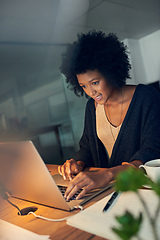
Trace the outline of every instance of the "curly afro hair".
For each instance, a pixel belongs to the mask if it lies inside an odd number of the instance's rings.
[[[128,56],[127,48],[124,43],[120,42],[115,34],[111,33],[106,36],[102,31],[97,31],[93,30],[88,32],[86,35],[82,33],[77,35],[78,39],[74,42],[72,44],[68,44],[66,51],[62,57],[62,63],[60,68],[61,72],[65,75],[67,84],[69,88],[73,90],[77,96],[83,96],[84,92],[82,88],[79,84],[76,74],[84,73],[88,70],[98,70],[104,77],[108,83],[115,87],[121,87],[126,84],[126,79],[130,77],[129,71],[131,67]]]

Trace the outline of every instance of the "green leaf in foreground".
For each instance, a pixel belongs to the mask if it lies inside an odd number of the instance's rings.
[[[142,214],[141,212],[137,218],[132,215],[129,211],[126,211],[124,215],[120,216],[116,216],[116,219],[120,225],[120,227],[118,228],[112,228],[112,229],[121,239],[125,240],[129,240],[131,237],[136,236],[140,228],[142,221]]]
[[[116,190],[123,192],[130,191],[135,191],[135,192],[144,185],[146,185],[148,184],[150,180],[146,177],[141,169],[136,169],[132,167],[129,167],[128,169],[119,173],[116,178],[115,186]]]

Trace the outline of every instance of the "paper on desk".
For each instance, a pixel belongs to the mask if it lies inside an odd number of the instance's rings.
[[[0,219],[0,240],[32,240],[47,240],[49,239],[49,235],[39,235],[17,226],[5,221]]]
[[[143,222],[139,234],[138,234],[143,240],[148,239],[152,240],[154,238],[152,234],[152,230],[149,223],[140,201],[137,196],[135,192],[125,192],[127,193],[122,193],[114,204],[107,212],[103,213],[103,209],[107,201],[109,200],[110,196],[108,196],[79,213],[68,219],[67,220],[67,224],[85,231],[99,236],[105,238],[112,240],[119,240],[120,238],[112,231],[112,227],[119,226],[116,220],[115,221],[115,216],[124,214],[125,210],[129,210],[134,216],[138,216],[141,211],[143,214]],[[145,201],[151,214],[153,215],[158,204],[158,198],[152,190],[138,190]],[[157,228],[160,240],[160,213],[157,220]],[[133,240],[138,238],[132,238]]]

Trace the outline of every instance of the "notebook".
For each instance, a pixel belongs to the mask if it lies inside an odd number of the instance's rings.
[[[19,142],[10,142],[0,143],[0,185],[13,197],[52,207],[61,209],[69,211],[74,209],[77,205],[81,205],[85,203],[97,195],[106,190],[111,188],[113,184],[111,183],[104,188],[94,190],[90,192],[85,196],[78,200],[75,199],[71,201],[67,202],[63,196],[59,188],[59,185],[67,187],[69,181],[64,181],[61,175],[57,174],[51,177],[51,175],[42,159],[34,145],[31,141],[23,141]]]
[[[143,219],[142,224],[138,233],[138,235],[130,239],[135,240],[139,239],[144,240],[152,240],[156,238],[154,238],[150,223],[146,214],[146,212],[138,196],[135,192],[127,191],[129,192],[124,192],[119,195],[109,209],[105,212],[102,211],[104,207],[112,195],[107,196],[79,213],[74,215],[67,220],[67,224],[71,226],[79,229],[107,239],[114,240],[120,240],[120,238],[113,232],[112,227],[121,228],[121,226],[116,220],[116,216],[120,216],[126,213],[124,212],[129,211],[134,217],[138,218],[140,211],[143,215]],[[139,194],[146,204],[148,210],[153,218],[157,212],[157,218],[156,225],[157,233],[160,240],[160,211],[158,215],[157,209],[159,202],[159,197],[152,190],[144,189],[140,189]]]

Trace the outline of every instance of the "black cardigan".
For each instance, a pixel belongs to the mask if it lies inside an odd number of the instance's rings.
[[[136,89],[131,102],[117,138],[113,148],[111,158],[109,159],[104,146],[97,136],[96,129],[96,120],[94,100],[90,98],[86,106],[85,117],[85,121],[83,134],[79,144],[80,144],[80,149],[77,153],[75,159],[77,161],[79,160],[84,162],[86,166],[105,167],[112,167],[120,165],[124,162],[130,162],[134,160],[140,160],[144,163],[150,160],[160,158],[160,94],[156,90],[151,87],[141,84],[139,84]]]

